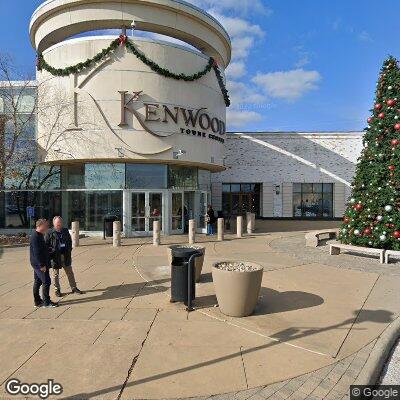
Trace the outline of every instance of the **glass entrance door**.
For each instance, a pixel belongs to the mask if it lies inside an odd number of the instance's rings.
[[[183,234],[184,230],[184,211],[183,192],[171,192],[171,232],[173,234]]]
[[[153,230],[153,222],[158,219],[161,223],[161,231],[163,228],[163,201],[164,197],[162,192],[131,192],[131,224],[132,234],[135,236],[145,236],[150,234]]]
[[[207,213],[208,209],[208,204],[211,204],[208,200],[208,193],[207,191],[203,191],[201,192],[200,193],[200,198],[199,211],[197,224],[198,228],[198,231],[202,233],[206,233],[207,231],[206,221],[205,217]]]
[[[132,210],[132,223],[131,221],[132,232],[135,234],[145,234],[146,230],[146,193],[142,192],[134,192],[131,194]]]
[[[163,194],[161,193],[154,193],[150,192],[149,194],[148,192],[148,206],[149,212],[148,221],[147,219],[148,226],[146,227],[149,232],[153,232],[153,222],[158,220],[159,222],[160,220],[160,229],[163,230],[162,221],[163,212],[162,214],[163,206]]]

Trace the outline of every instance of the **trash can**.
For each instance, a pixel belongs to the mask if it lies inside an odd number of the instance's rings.
[[[191,301],[195,299],[195,257],[199,257],[203,254],[199,251],[191,248],[174,248],[172,251],[171,278],[171,302],[183,302],[191,310]],[[191,281],[189,287],[189,268],[191,268]],[[189,301],[189,290],[191,295]]]
[[[103,228],[103,236],[104,240],[106,237],[113,237],[113,223],[114,221],[118,221],[119,219],[117,216],[113,215],[108,215],[104,217]]]

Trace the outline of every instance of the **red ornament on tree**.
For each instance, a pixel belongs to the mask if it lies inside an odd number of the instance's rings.
[[[373,119],[374,118],[370,117],[367,119],[367,123],[370,124],[372,123]]]
[[[393,107],[396,103],[397,102],[393,99],[388,99],[386,103],[389,107]]]
[[[400,231],[394,231],[393,234],[394,237],[398,239],[399,237],[400,239]]]
[[[367,235],[371,235],[372,231],[371,228],[365,228],[364,230],[364,234]]]
[[[394,126],[395,129],[399,131],[400,131],[400,123],[396,123]]]
[[[399,140],[397,139],[392,139],[391,142],[392,146],[397,146],[399,144]]]
[[[378,118],[383,119],[385,118],[385,114],[383,112],[378,114]]]
[[[345,218],[344,216],[344,220],[343,220],[345,224],[348,224],[350,222],[350,218],[346,216]]]
[[[363,207],[362,204],[358,203],[354,206],[354,209],[358,210],[356,211],[361,211]]]
[[[395,166],[393,165],[391,165],[387,168],[391,171],[394,171],[395,170]]]
[[[374,110],[379,110],[383,107],[382,106],[380,103],[376,103],[378,104],[375,104],[374,108],[376,109]]]

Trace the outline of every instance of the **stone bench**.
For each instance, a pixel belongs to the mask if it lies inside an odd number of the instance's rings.
[[[381,264],[385,263],[385,250],[381,249],[377,249],[364,247],[361,247],[349,245],[338,243],[333,243],[335,244],[330,244],[330,255],[339,255],[341,251],[341,250],[345,250],[356,253],[369,254],[378,255],[380,260]]]
[[[386,250],[385,255],[385,262],[387,265],[390,261],[390,256],[400,258],[400,251],[390,250]]]
[[[309,232],[305,235],[306,243],[306,247],[318,247],[320,240],[327,239],[333,239],[338,237],[339,233],[339,229],[335,228],[336,229],[328,229],[316,231]]]

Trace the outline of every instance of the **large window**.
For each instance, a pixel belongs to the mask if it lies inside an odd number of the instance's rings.
[[[197,168],[184,167],[176,166],[169,166],[169,187],[173,188],[198,189],[198,172]]]
[[[63,189],[123,189],[125,186],[125,164],[89,163],[91,164],[79,164],[67,165],[62,167],[62,185]]]
[[[160,164],[126,164],[126,187],[130,189],[163,189],[167,188],[167,166]]]
[[[252,212],[259,216],[260,214],[260,184],[256,183],[223,183],[222,203],[223,213],[225,217],[243,215],[247,212]]]
[[[293,183],[293,216],[300,218],[333,218],[333,184],[329,183]]]
[[[5,212],[3,223],[5,224],[0,227],[13,228],[28,228],[32,226],[33,221],[27,214],[27,207],[34,207],[34,221],[40,218],[52,219],[56,215],[61,215],[61,196],[60,192],[28,191],[14,191],[12,192],[4,192]]]
[[[122,191],[71,191],[63,193],[63,217],[68,222],[68,226],[71,226],[72,221],[79,221],[81,230],[96,231],[102,231],[104,218],[106,216],[116,216],[120,221],[122,216]]]

